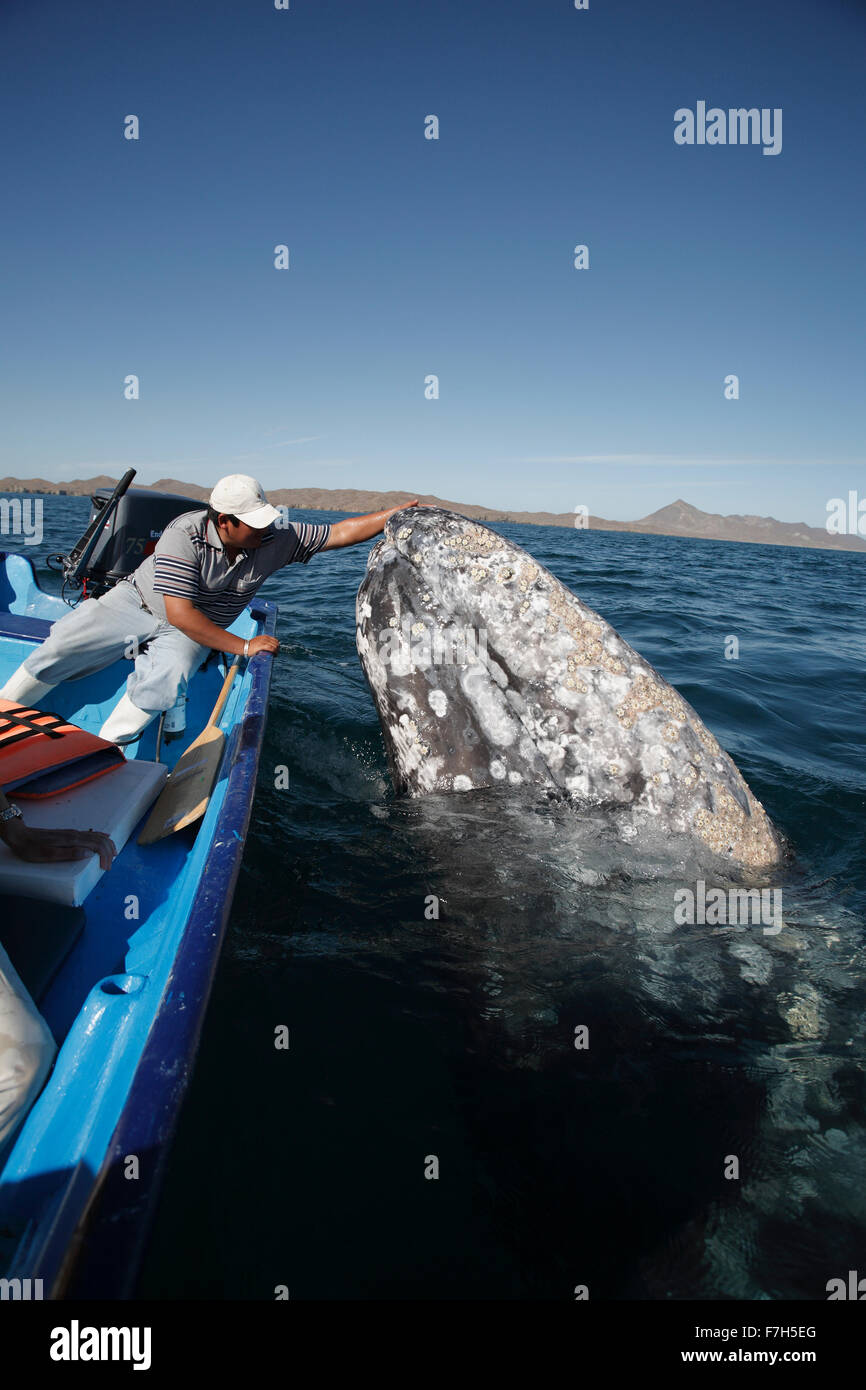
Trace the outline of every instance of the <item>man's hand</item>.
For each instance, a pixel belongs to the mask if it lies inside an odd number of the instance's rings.
[[[251,657],[261,652],[265,652],[274,655],[279,651],[280,647],[279,641],[275,637],[263,634],[250,639],[249,656]]]
[[[98,853],[102,870],[108,870],[117,852],[112,841],[106,834],[93,830],[55,829],[41,829],[27,826],[21,818],[4,822],[2,837],[16,856],[27,862],[65,862],[86,859],[90,853]]]

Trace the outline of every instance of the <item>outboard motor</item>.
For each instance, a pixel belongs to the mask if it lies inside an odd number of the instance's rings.
[[[153,550],[166,525],[177,516],[205,505],[185,496],[129,487],[136,470],[129,470],[115,489],[100,488],[91,497],[92,509],[87,529],[68,556],[50,556],[48,562],[63,570],[65,598],[67,586],[81,589],[81,598],[102,596],[121,579],[132,573]]]

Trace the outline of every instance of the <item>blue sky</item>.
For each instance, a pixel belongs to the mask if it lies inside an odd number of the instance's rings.
[[[866,6],[853,0],[594,1],[582,12],[569,0],[370,0],[295,0],[282,12],[269,0],[1,1],[0,102],[4,212],[0,225],[4,358],[0,474],[61,480],[136,467],[143,483],[168,475],[207,485],[229,471],[253,472],[266,486],[397,488],[514,509],[567,511],[582,503],[597,515],[638,518],[680,496],[709,511],[761,513],[822,526],[828,498],[866,489],[863,447],[864,185]],[[765,157],[760,146],[676,146],[673,112],[697,104],[783,109],[782,153]],[[589,245],[590,269],[573,269],[573,246]],[[276,244],[290,246],[290,270],[273,269]],[[140,140],[123,139],[123,118],[139,115]],[[126,374],[139,375],[141,399],[123,399]],[[739,375],[740,400],[724,399],[726,374]],[[424,140],[426,115],[439,116],[440,140]],[[427,374],[439,375],[440,399],[424,399]]]

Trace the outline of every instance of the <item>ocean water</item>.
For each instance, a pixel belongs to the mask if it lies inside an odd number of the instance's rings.
[[[766,881],[782,891],[785,928],[774,937],[755,927],[675,926],[672,893],[696,875],[659,845],[625,845],[546,797],[507,790],[401,801],[390,787],[379,726],[354,645],[354,601],[369,545],[327,554],[281,572],[262,591],[281,605],[270,707],[253,817],[227,939],[138,1292],[141,1298],[271,1299],[280,1285],[295,1299],[570,1299],[579,1284],[595,1299],[826,1299],[826,1281],[866,1267],[866,949],[866,774],[863,763],[866,564],[855,554],[496,524],[599,612],[687,698],[728,751],[793,848],[791,862]],[[46,500],[46,543],[26,549],[37,564],[78,537],[88,510],[84,499]],[[274,1049],[274,1029],[290,1028],[289,1051]],[[739,659],[725,660],[727,637],[739,638]],[[575,1028],[589,1028],[589,1048],[575,1048]],[[281,766],[289,769],[289,789],[275,785]]]

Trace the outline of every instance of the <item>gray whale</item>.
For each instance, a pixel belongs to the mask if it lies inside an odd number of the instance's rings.
[[[546,786],[567,794],[576,805],[626,815],[635,835],[644,824],[687,838],[704,857],[719,857],[751,869],[763,869],[784,858],[784,842],[731,759],[683,697],[603,619],[518,546],[477,522],[440,508],[410,508],[394,515],[370,552],[356,607],[356,644],[379,716],[395,789],[414,796],[491,787]]]

